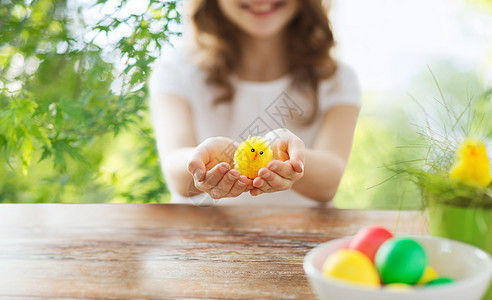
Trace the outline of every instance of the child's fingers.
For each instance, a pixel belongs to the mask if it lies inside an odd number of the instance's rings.
[[[289,160],[294,170],[298,173],[302,173],[304,170],[305,151],[305,147],[304,142],[300,139],[296,137],[297,138],[290,138],[288,144],[288,146]]]
[[[298,173],[303,173],[304,171],[304,162],[301,160],[289,160],[290,164],[291,164],[293,169]]]
[[[188,171],[194,178],[197,182],[202,182],[205,178],[206,168],[205,166],[207,162],[208,164],[208,154],[204,151],[202,151],[198,149],[197,149],[195,150],[194,150],[192,155],[188,163]]]
[[[250,190],[254,188],[253,184],[253,180],[252,180],[247,177],[243,175],[241,175],[239,180],[246,184],[247,188],[248,189]]]
[[[266,184],[264,179],[261,177],[260,176],[256,177],[253,181],[253,184],[254,188],[263,188],[265,185]]]
[[[273,188],[266,180],[261,177],[256,177],[253,182],[254,185],[256,189],[258,189],[263,193],[269,193],[277,191],[277,189]]]
[[[269,162],[267,166],[267,169],[273,172],[286,179],[291,180],[295,179],[297,176],[297,174],[292,165],[290,161],[280,162],[282,161],[274,161],[276,160]]]
[[[226,172],[228,172],[230,168],[228,164],[226,163],[219,163],[206,173],[204,178],[203,181],[197,183],[197,188],[202,191],[207,191],[215,187],[220,181]]]
[[[254,188],[250,190],[250,194],[253,196],[257,196],[263,193],[263,191],[261,191],[261,190],[257,188]]]
[[[231,190],[236,182],[239,178],[239,173],[237,170],[231,169],[231,170],[225,173],[222,178],[212,190],[213,190],[216,197],[217,198],[221,198],[226,196]]]
[[[239,178],[234,184],[230,191],[229,192],[226,196],[227,197],[236,197],[240,195],[247,190],[247,184],[242,181]]]
[[[279,175],[266,168],[262,168],[259,172],[259,178],[262,178],[264,182],[266,183],[261,186],[257,186],[262,190],[266,191],[264,190],[280,191],[289,189],[292,185],[292,181],[288,179],[286,179]]]

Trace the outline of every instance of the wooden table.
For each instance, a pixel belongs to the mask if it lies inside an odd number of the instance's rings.
[[[162,204],[39,204],[35,205],[0,205],[0,298],[54,299],[58,298],[151,299],[209,299],[244,299],[248,298],[277,299],[315,299],[302,269],[302,261],[308,250],[322,242],[352,234],[365,225],[380,224],[401,233],[424,234],[428,229],[422,212],[374,211],[337,210],[332,208],[216,206],[204,207]]]

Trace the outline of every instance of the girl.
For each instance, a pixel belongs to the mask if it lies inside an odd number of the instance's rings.
[[[151,105],[158,149],[165,177],[172,194],[172,202],[213,203],[218,199],[226,198],[221,203],[301,204],[326,203],[333,198],[343,174],[349,155],[360,106],[360,92],[356,76],[349,67],[333,59],[330,53],[334,41],[328,18],[320,0],[194,0],[190,16],[194,31],[195,43],[167,54],[156,64],[150,81]],[[272,161],[258,172],[259,177],[252,180],[240,175],[233,167],[233,154],[239,143],[250,136],[263,135],[270,142],[274,155]]]

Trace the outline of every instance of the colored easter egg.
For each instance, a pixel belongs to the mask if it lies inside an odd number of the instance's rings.
[[[422,276],[416,284],[423,285],[439,277],[438,273],[431,267],[429,266],[427,266],[424,271],[423,275]]]
[[[341,280],[347,283],[349,283],[370,288],[379,288],[380,284],[379,276],[373,264],[365,255],[358,251],[350,249],[340,249],[329,256],[324,263],[322,270],[325,277],[329,279]]]
[[[384,286],[384,289],[388,291],[397,292],[407,292],[412,290],[413,288],[412,286],[407,284],[401,283],[392,283]]]
[[[357,250],[363,253],[373,262],[377,251],[380,246],[387,240],[393,237],[393,234],[385,228],[380,226],[369,226],[371,227],[366,227],[358,231],[356,235],[352,238],[348,246],[349,249]]]
[[[412,285],[416,284],[423,274],[427,263],[427,256],[422,246],[417,242],[411,239],[405,238],[392,238],[382,244],[376,254],[375,261],[376,267],[380,275],[382,280],[385,284],[396,283],[404,283]]]
[[[446,284],[452,283],[455,281],[450,278],[446,277],[440,277],[433,280],[432,280],[425,284],[425,286],[432,286]]]

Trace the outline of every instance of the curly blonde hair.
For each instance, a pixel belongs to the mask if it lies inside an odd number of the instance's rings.
[[[287,26],[287,46],[289,50],[287,54],[287,63],[293,80],[291,85],[303,91],[312,102],[313,111],[302,123],[308,124],[312,122],[318,110],[317,90],[319,82],[323,79],[328,78],[336,72],[337,66],[330,52],[335,43],[327,13],[327,9],[323,7],[322,0],[303,0],[297,13]],[[240,29],[226,18],[220,9],[217,0],[196,0],[191,9],[191,22],[194,28],[195,37],[201,56],[200,65],[207,75],[207,83],[218,87],[221,93],[215,101],[217,103],[232,101],[234,94],[234,88],[230,81],[230,75],[236,72],[241,52],[238,38]]]

